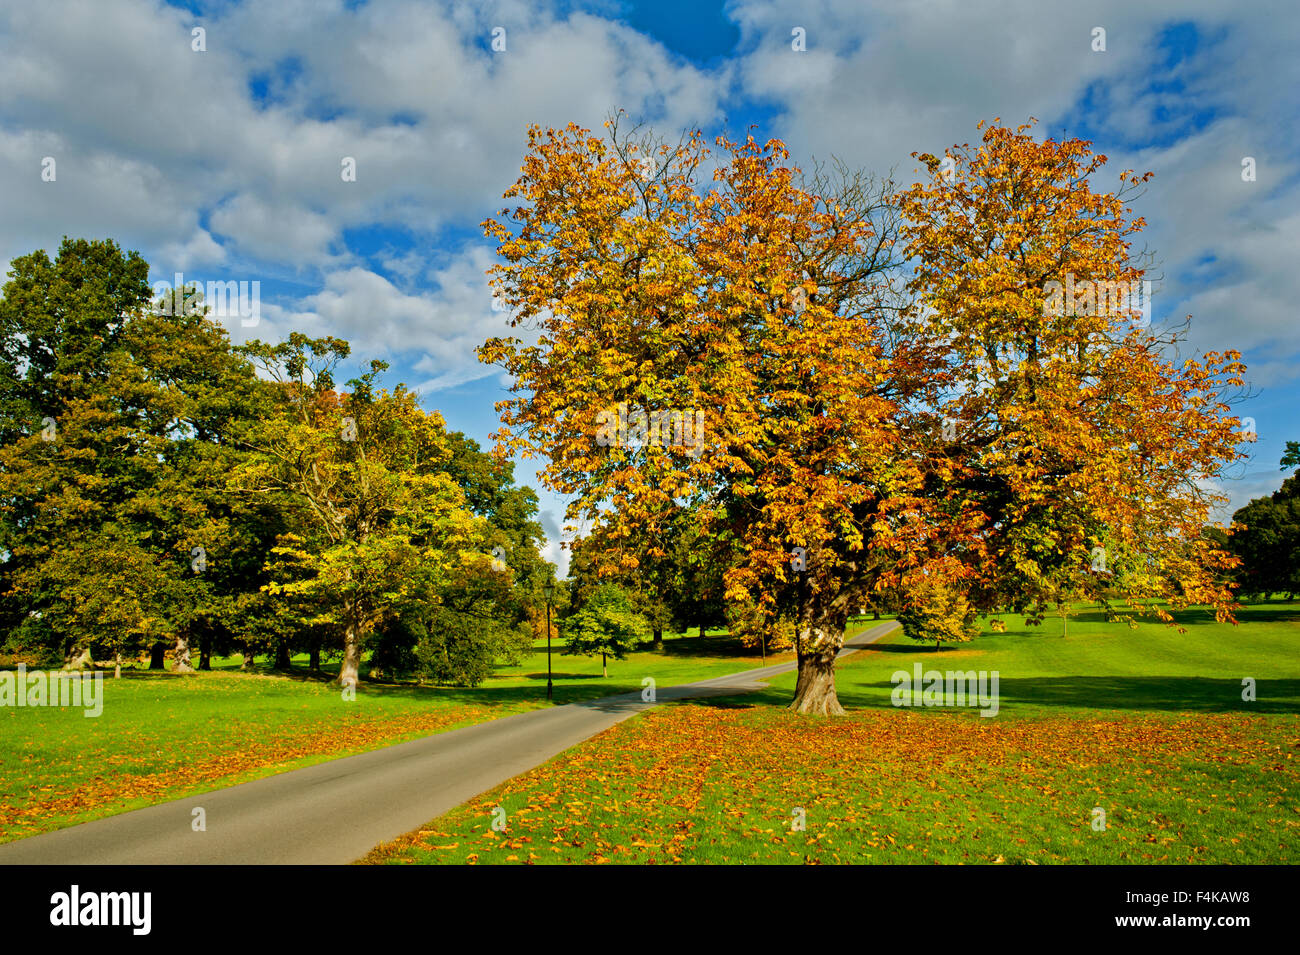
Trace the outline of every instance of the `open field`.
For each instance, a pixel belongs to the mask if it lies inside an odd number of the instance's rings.
[[[1007,617],[1008,633],[985,635],[968,647],[936,653],[896,634],[841,664],[837,684],[848,718],[815,719],[786,712],[794,676],[778,677],[769,691],[726,700],[664,706],[618,726],[372,854],[368,861],[391,863],[712,862],[1253,863],[1290,861],[1300,847],[1300,603],[1273,603],[1246,608],[1236,629],[1195,611],[1182,615],[1187,634],[1150,623],[1133,629],[1081,613],[1062,638],[1059,618],[1030,629]],[[976,709],[893,707],[891,674],[919,663],[926,669],[999,671],[1000,708],[996,718],[983,718]],[[1257,701],[1242,701],[1242,680],[1256,680]],[[492,831],[493,809],[505,809],[506,830]],[[1105,812],[1105,830],[1093,829],[1098,807]]]
[[[182,675],[146,670],[124,670],[121,680],[105,676],[103,715],[87,719],[80,710],[48,707],[0,707],[0,842],[73,824],[545,705],[546,656],[543,648],[517,666],[503,667],[480,687],[462,688],[362,682],[354,702],[344,702],[340,690],[306,668],[306,656],[296,658],[294,671],[284,675],[260,666],[256,673],[239,673],[237,659],[215,659],[213,672]],[[724,635],[668,637],[661,652],[647,650],[610,662],[610,677],[602,679],[599,658],[554,655],[555,701],[565,703],[642,689],[642,678],[653,677],[660,686],[691,682],[760,665],[759,656]]]

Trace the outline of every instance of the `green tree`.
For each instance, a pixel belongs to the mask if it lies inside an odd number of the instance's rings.
[[[499,661],[515,663],[531,646],[531,620],[545,609],[544,584],[554,578],[555,567],[543,558],[540,550],[546,538],[538,518],[538,498],[532,488],[515,485],[512,461],[483,452],[475,441],[458,432],[448,432],[447,441],[452,453],[446,471],[464,492],[468,509],[488,522],[484,545],[491,560],[489,573],[462,573],[458,579],[453,578],[441,593],[441,603],[448,608],[479,620],[502,624],[503,640],[496,645]]]
[[[608,677],[607,658],[611,655],[620,660],[649,635],[649,627],[644,617],[635,610],[628,594],[617,584],[605,583],[596,587],[583,604],[563,621],[562,629],[567,640],[565,654],[601,655],[603,675]]]
[[[735,556],[730,549],[735,541],[727,534],[710,534],[703,528],[698,511],[677,522],[671,540],[663,587],[668,597],[674,628],[686,632],[695,627],[703,638],[707,629],[728,626],[727,602],[725,596],[725,574],[735,563]]]
[[[148,644],[175,646],[177,670],[189,669],[189,637],[222,624],[243,581],[231,571],[249,537],[238,526],[262,519],[225,495],[224,476],[240,453],[225,441],[232,423],[257,412],[249,403],[258,391],[250,366],[233,352],[223,329],[208,320],[203,309],[176,312],[150,307],[146,265],[136,253],[123,254],[114,243],[65,239],[54,263],[41,252],[15,260],[0,306],[5,345],[0,362],[0,427],[8,439],[0,450],[0,535],[5,567],[7,616],[16,623],[8,641],[85,663],[93,652],[109,652],[115,660]]]
[[[570,611],[580,607],[603,581],[618,583],[627,594],[635,610],[645,618],[650,629],[654,648],[661,649],[664,629],[672,629],[675,619],[676,600],[674,592],[679,583],[680,570],[672,543],[677,528],[669,520],[655,533],[642,538],[616,537],[609,525],[597,524],[587,536],[574,543],[569,570]]]
[[[512,463],[481,452],[477,443],[458,432],[448,432],[446,441],[452,453],[445,470],[463,491],[468,509],[487,522],[483,546],[490,563],[486,573],[478,562],[451,567],[433,602],[411,602],[378,631],[371,663],[370,676],[413,674],[441,683],[476,685],[490,673],[494,663],[515,664],[532,648],[533,620],[544,615],[543,583],[553,577],[553,568],[539,554],[544,532],[536,520],[537,498],[531,489],[514,485]]]
[[[54,261],[42,250],[12,260],[0,304],[0,531],[0,546],[6,586],[2,599],[9,646],[36,652],[86,656],[90,634],[84,630],[72,635],[67,628],[71,622],[59,613],[70,606],[60,596],[76,561],[55,554],[50,533],[61,533],[66,550],[81,550],[84,536],[76,525],[104,527],[107,521],[94,500],[120,493],[121,482],[112,472],[133,463],[125,456],[115,462],[96,430],[111,425],[115,416],[108,400],[94,400],[95,387],[106,374],[122,325],[149,303],[148,266],[136,253],[125,254],[113,243],[64,238]],[[130,535],[111,534],[113,541],[129,545]]]
[[[1282,592],[1293,595],[1300,591],[1300,470],[1283,482],[1281,488],[1270,496],[1253,499],[1234,513],[1228,541],[1230,549],[1242,562],[1235,572],[1240,591],[1245,596],[1263,595],[1266,599],[1271,593]]]
[[[1287,441],[1285,447],[1284,453],[1280,463],[1280,470],[1284,471],[1289,469],[1296,468],[1300,469],[1300,442],[1294,441]]]

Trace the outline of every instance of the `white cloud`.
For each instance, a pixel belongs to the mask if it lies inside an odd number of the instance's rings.
[[[1270,495],[1279,488],[1283,482],[1293,472],[1283,472],[1275,469],[1270,471],[1251,471],[1234,478],[1226,478],[1213,482],[1209,485],[1214,491],[1227,497],[1227,503],[1215,509],[1211,515],[1212,520],[1226,526],[1230,524],[1234,513],[1253,499]]]
[[[508,332],[505,314],[493,311],[486,272],[493,259],[484,246],[473,246],[444,266],[429,273],[433,288],[426,292],[406,291],[375,271],[355,266],[327,274],[322,290],[304,297],[294,310],[275,304],[263,307],[267,318],[254,332],[263,340],[296,328],[310,335],[332,334],[350,341],[354,357],[398,359],[425,378],[415,380],[412,387],[424,394],[497,374],[495,369],[478,361],[474,350],[489,336]]]
[[[244,194],[216,207],[211,215],[212,231],[231,240],[243,254],[270,262],[325,265],[338,259],[329,249],[338,236],[338,225],[327,216],[288,202],[271,203],[253,195]]]
[[[107,3],[53,0],[0,13],[0,176],[36,183],[41,155],[60,157],[60,188],[35,191],[0,223],[0,251],[29,251],[52,221],[70,223],[73,231],[107,233],[148,249],[214,255],[193,245],[199,210],[211,212],[211,228],[231,255],[323,268],[351,265],[342,249],[343,230],[381,224],[432,233],[446,224],[491,213],[517,173],[527,122],[597,124],[617,105],[652,114],[672,128],[715,119],[725,79],[674,59],[653,41],[619,24],[576,12],[567,18],[510,4],[472,15],[461,6],[380,0],[349,10],[338,4],[238,5],[201,20],[207,31],[207,52],[191,51],[190,27],[200,21],[184,11],[148,0]],[[497,21],[508,25],[508,50],[498,55],[477,45]],[[271,103],[254,102],[249,81],[270,75]],[[343,182],[340,162],[350,155],[357,163],[356,182]]]
[[[1244,11],[1207,1],[1134,4],[1113,0],[1076,7],[1012,0],[992,4],[887,2],[866,5],[850,0],[734,4],[729,10],[742,28],[746,53],[737,66],[743,89],[769,97],[782,111],[773,124],[798,158],[835,156],[880,173],[895,167],[906,182],[916,169],[911,151],[939,152],[951,144],[977,141],[976,122],[999,117],[1012,126],[1036,116],[1042,134],[1077,134],[1079,105],[1089,93],[1094,101],[1081,118],[1115,142],[1095,146],[1112,159],[1097,184],[1112,188],[1118,171],[1128,168],[1157,173],[1134,210],[1149,220],[1143,239],[1157,254],[1166,278],[1155,301],[1157,314],[1194,317],[1192,342],[1204,350],[1241,349],[1262,362],[1256,384],[1293,383],[1300,371],[1300,329],[1293,308],[1300,295],[1300,271],[1290,266],[1300,249],[1299,206],[1295,137],[1300,65],[1293,51],[1300,8],[1277,0]],[[1195,23],[1199,47],[1180,63],[1167,67],[1157,41],[1162,30],[1180,23]],[[1216,260],[1210,282],[1181,280],[1206,257]],[[1259,160],[1258,182],[1242,183],[1240,160],[1250,154]],[[790,50],[790,29],[798,24],[807,30],[807,53]],[[1107,52],[1091,51],[1093,26],[1106,28]],[[1115,148],[1115,143],[1163,143],[1144,149]]]

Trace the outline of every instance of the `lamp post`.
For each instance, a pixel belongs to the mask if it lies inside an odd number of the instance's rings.
[[[542,587],[546,600],[547,609],[546,616],[547,643],[548,678],[547,687],[547,700],[551,701],[553,697],[553,689],[551,659],[551,603],[555,588],[553,582],[548,582]]]

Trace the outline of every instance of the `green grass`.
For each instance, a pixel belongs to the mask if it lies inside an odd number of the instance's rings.
[[[1297,753],[1300,725],[1300,603],[1254,605],[1243,610],[1241,626],[1219,625],[1201,611],[1182,614],[1186,634],[1148,623],[1133,629],[1081,613],[1062,637],[1059,618],[1030,629],[1007,617],[1008,633],[983,635],[972,645],[936,652],[896,634],[839,665],[838,684],[847,719],[802,718],[786,710],[795,677],[777,677],[768,691],[731,699],[667,705],[623,723],[372,854],[369,861],[394,864],[519,862],[1264,863],[1289,862],[1300,848]],[[1000,709],[996,718],[982,718],[975,709],[893,707],[891,674],[920,662],[925,669],[1000,671]],[[501,834],[491,830],[492,810],[504,807],[509,825]],[[1245,677],[1256,679],[1257,701],[1241,700]],[[1105,811],[1105,830],[1093,830],[1096,808]]]
[[[935,651],[932,645],[919,645],[897,631],[878,643],[869,656],[871,664],[846,668],[836,686],[845,709],[891,708],[892,673],[922,664],[923,669],[999,671],[1000,716],[1041,716],[1057,713],[1081,715],[1093,711],[1300,713],[1300,602],[1250,605],[1241,610],[1238,626],[1215,624],[1212,613],[1198,608],[1175,615],[1187,632],[1183,633],[1159,623],[1139,623],[1134,630],[1121,623],[1107,623],[1099,611],[1074,614],[1063,637],[1060,618],[1049,617],[1042,626],[1026,627],[1017,618],[1005,617],[1007,633],[983,632],[974,642]],[[788,702],[795,680],[792,673],[772,680],[764,702]],[[1244,678],[1255,679],[1257,702],[1242,701]]]
[[[251,673],[239,672],[240,658],[215,659],[213,671],[186,675],[127,668],[119,681],[105,674],[103,715],[87,719],[80,710],[45,707],[0,707],[0,842],[60,827],[545,705],[546,655],[542,648],[517,666],[503,667],[480,687],[462,688],[362,681],[355,702],[344,702],[340,691],[326,681],[338,673],[312,674],[303,655],[288,674],[277,673],[264,664]],[[601,677],[600,659],[553,654],[556,705],[641,689],[644,676],[665,687],[759,666],[759,655],[724,635],[668,637],[661,652],[646,650],[609,663],[610,677]]]

